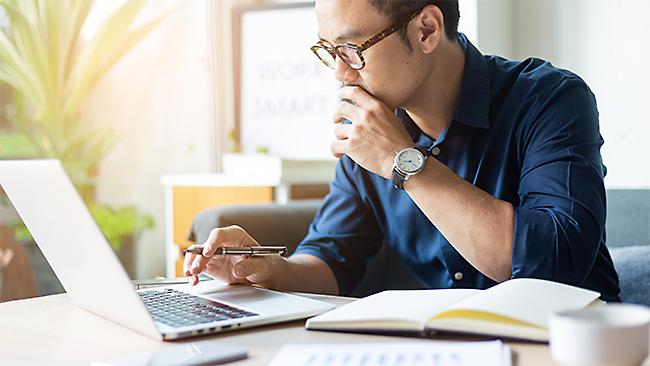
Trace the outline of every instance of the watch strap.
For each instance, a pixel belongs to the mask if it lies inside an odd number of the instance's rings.
[[[429,151],[428,150],[420,146],[415,145],[413,148],[419,151],[423,154],[425,161],[427,157],[429,153]]]
[[[403,185],[406,179],[406,176],[395,167],[393,167],[392,177],[391,178],[393,185],[396,189],[403,190]]]

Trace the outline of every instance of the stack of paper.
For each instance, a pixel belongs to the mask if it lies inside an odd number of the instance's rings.
[[[431,342],[371,343],[349,344],[296,344],[283,346],[268,366],[382,366],[472,366],[476,365],[491,366],[512,366],[511,350],[500,341],[472,342]]]

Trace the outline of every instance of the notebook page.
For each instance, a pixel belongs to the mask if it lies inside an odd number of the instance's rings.
[[[462,311],[466,310],[484,312],[498,315],[533,324],[547,329],[550,315],[558,311],[584,308],[599,297],[599,293],[567,285],[549,281],[535,279],[521,278],[507,281],[486,290],[472,297],[466,299],[451,306],[450,310],[457,310]]]
[[[442,290],[395,290],[385,291],[358,300],[308,320],[312,324],[323,322],[350,322],[398,320],[406,320],[423,324],[434,315],[447,309],[453,304],[482,291],[470,289],[446,289]]]
[[[512,365],[510,349],[499,341],[479,342],[430,342],[367,343],[351,344],[322,344],[286,345],[282,347],[268,366],[367,366],[374,365],[397,366],[470,366],[480,365],[485,366],[508,366]]]

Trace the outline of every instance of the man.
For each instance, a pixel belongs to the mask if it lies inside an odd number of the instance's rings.
[[[599,132],[598,115],[593,94],[578,76],[537,59],[514,62],[493,56],[484,56],[458,31],[458,1],[349,0],[323,0],[316,3],[320,41],[311,49],[326,65],[335,69],[335,77],[344,85],[339,93],[342,101],[333,117],[336,138],[331,146],[332,153],[340,159],[333,183],[305,238],[291,258],[212,258],[188,255],[184,263],[187,276],[203,272],[230,283],[251,283],[283,290],[349,294],[364,274],[366,261],[385,239],[402,259],[430,288],[487,288],[510,278],[529,277],[553,280],[599,291],[605,301],[618,301],[618,279],[605,243],[605,196],[600,148],[603,142]],[[204,255],[209,256],[220,246],[257,245],[239,226],[213,230],[204,245]]]

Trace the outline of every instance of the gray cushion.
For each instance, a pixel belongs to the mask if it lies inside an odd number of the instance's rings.
[[[258,204],[236,205],[216,207],[202,211],[194,219],[188,240],[198,243],[204,242],[213,228],[234,225],[240,226],[262,245],[287,245],[291,253],[307,233],[310,224],[320,204],[320,200],[303,200],[301,201],[293,201],[285,205],[273,204]]]
[[[650,306],[650,245],[638,245],[636,246],[631,246],[612,248],[610,250],[614,264],[619,276],[621,292],[621,300],[624,302],[635,303]]]
[[[607,236],[606,241],[609,248],[624,246],[644,245],[646,246],[650,245],[650,189],[607,189],[607,211],[606,230]]]
[[[621,291],[621,301],[643,304],[650,306],[650,189],[607,189],[607,219],[606,223],[607,243],[619,276]]]

